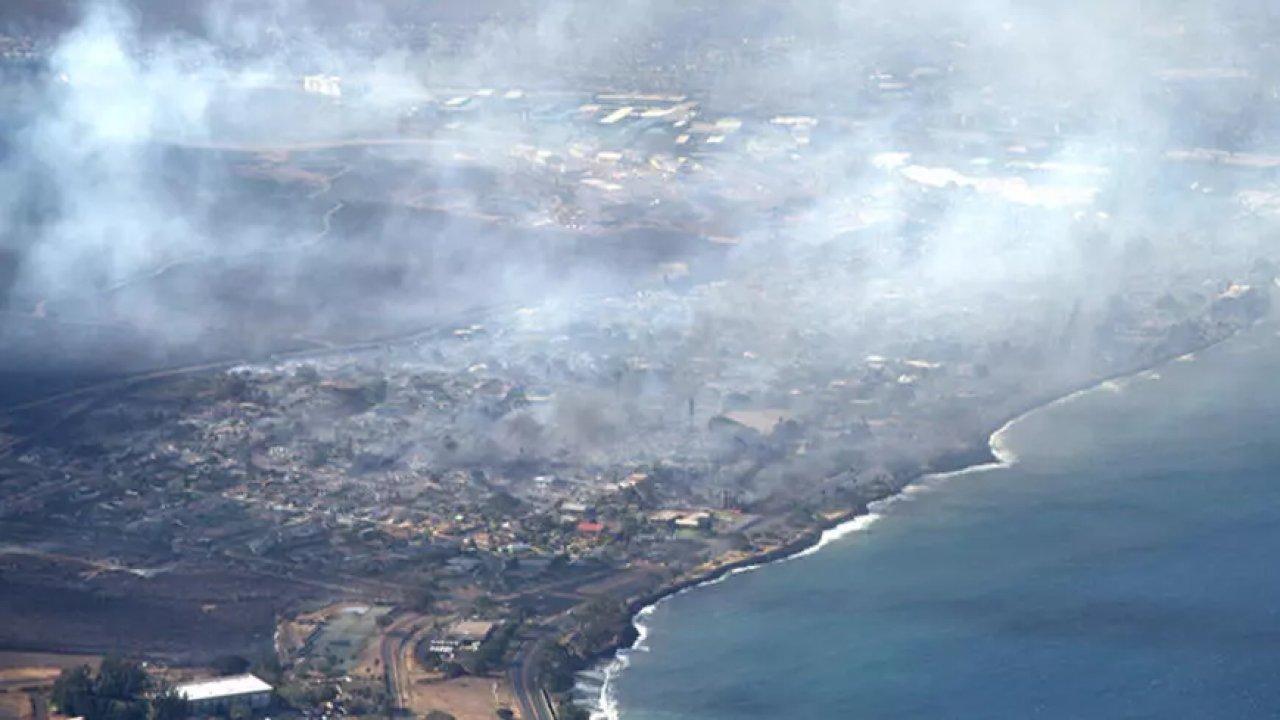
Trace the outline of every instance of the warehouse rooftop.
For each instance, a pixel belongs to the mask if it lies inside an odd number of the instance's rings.
[[[238,675],[179,684],[174,688],[175,694],[193,702],[269,692],[273,690],[272,686],[252,674]]]

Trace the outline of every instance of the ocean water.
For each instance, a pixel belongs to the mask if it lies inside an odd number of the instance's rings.
[[[608,684],[613,714],[628,720],[798,718],[1280,718],[1280,346],[1275,327],[1261,327],[1216,348],[1038,410],[1011,425],[999,438],[1016,459],[1013,464],[934,480],[878,510],[878,519],[808,555],[745,573],[669,598],[642,616],[644,639]]]

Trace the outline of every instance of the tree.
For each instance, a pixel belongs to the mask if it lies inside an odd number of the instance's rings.
[[[64,670],[54,684],[52,700],[63,714],[84,716],[88,720],[180,720],[190,713],[185,699],[175,697],[166,689],[150,700],[145,697],[154,685],[141,664],[110,656],[103,660],[96,674],[92,674],[87,665]]]
[[[150,687],[150,680],[141,664],[108,655],[100,664],[94,689],[95,694],[105,698],[124,700],[135,699]]]
[[[427,587],[418,591],[412,601],[412,607],[419,612],[429,612],[435,601],[435,595],[433,591]]]
[[[148,720],[184,720],[192,714],[190,703],[184,698],[179,696],[170,689],[166,689],[155,697],[150,704],[150,710],[148,714]]]
[[[544,683],[551,692],[566,692],[574,686],[576,666],[575,660],[564,646],[558,643],[553,645],[537,658],[539,677],[540,682]]]
[[[497,604],[489,595],[482,595],[477,598],[473,604],[473,609],[477,614],[486,615],[496,609]]]
[[[242,656],[236,655],[224,655],[216,658],[211,662],[211,668],[219,675],[223,676],[243,674],[250,668],[250,661]]]
[[[93,690],[91,672],[87,664],[75,667],[63,669],[55,682],[51,695],[51,700],[61,713],[68,716],[81,716],[87,713]]]
[[[274,685],[278,685],[283,675],[283,669],[277,656],[272,650],[264,653],[252,667],[250,672],[267,682]]]
[[[337,692],[332,684],[313,685],[302,681],[295,681],[281,686],[277,691],[277,696],[288,706],[301,710],[313,707],[336,698]]]
[[[499,665],[517,628],[514,623],[508,623],[484,641],[471,659],[471,665],[470,670],[473,674],[480,675]]]

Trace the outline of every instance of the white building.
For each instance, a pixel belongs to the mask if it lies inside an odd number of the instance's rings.
[[[429,651],[439,655],[446,659],[452,659],[458,650],[474,652],[491,636],[498,623],[489,621],[464,620],[454,623],[443,635],[430,640]]]
[[[210,714],[224,710],[233,705],[240,704],[256,709],[265,708],[270,702],[273,687],[250,673],[179,684],[174,689],[175,694],[186,699],[191,705],[193,712],[197,714]]]

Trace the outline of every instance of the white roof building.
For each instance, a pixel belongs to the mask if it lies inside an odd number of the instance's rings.
[[[234,702],[245,702],[251,706],[263,705],[267,703],[273,690],[271,685],[251,674],[238,675],[185,683],[175,686],[174,693],[190,702],[198,709],[204,709]]]

